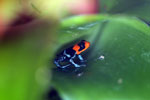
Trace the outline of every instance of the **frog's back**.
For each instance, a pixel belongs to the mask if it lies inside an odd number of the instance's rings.
[[[71,47],[66,49],[66,53],[69,54],[72,58],[75,54],[76,52],[77,51],[73,50],[73,46]]]

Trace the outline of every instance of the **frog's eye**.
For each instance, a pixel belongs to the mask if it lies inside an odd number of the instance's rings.
[[[85,48],[85,44],[82,42],[78,44],[80,47],[79,51],[83,50]]]
[[[86,47],[82,44],[79,46],[82,48]]]

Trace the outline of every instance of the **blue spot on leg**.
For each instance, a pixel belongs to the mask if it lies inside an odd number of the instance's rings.
[[[75,67],[80,67],[80,65],[76,64],[71,58],[70,61]]]
[[[61,66],[61,68],[65,68],[71,65],[72,64],[68,64],[68,65]]]

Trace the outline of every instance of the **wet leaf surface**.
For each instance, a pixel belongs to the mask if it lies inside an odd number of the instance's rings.
[[[91,18],[91,19],[79,24],[73,20],[69,19],[68,23],[70,23],[67,27],[62,26],[62,27],[58,33],[60,37],[59,38],[56,47],[58,52],[68,46],[72,45],[78,41],[84,39],[91,42],[91,47],[86,51],[82,54],[85,59],[87,59],[87,66],[84,68],[75,69],[77,68],[69,68],[61,70],[56,68],[53,69],[53,77],[52,82],[53,86],[59,93],[63,100],[110,100],[115,99],[122,100],[126,99],[131,100],[141,100],[149,98],[150,86],[150,82],[149,78],[150,72],[150,45],[149,47],[150,41],[150,28],[146,24],[139,20],[140,19],[124,16],[112,16],[98,15],[96,16]],[[80,15],[77,19],[83,18]],[[72,21],[73,26],[70,25]],[[103,19],[100,18],[103,16]]]

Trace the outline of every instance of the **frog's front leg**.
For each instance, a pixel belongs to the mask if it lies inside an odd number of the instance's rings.
[[[55,59],[54,62],[55,63],[57,67],[61,67],[61,65],[60,65],[58,60]]]
[[[76,67],[82,67],[80,65],[76,64],[73,60],[73,59],[68,60]]]
[[[61,68],[65,68],[71,65],[72,64],[66,64],[68,65],[61,66]]]
[[[85,61],[81,55],[78,55],[79,60],[82,62],[86,62],[86,59]]]

